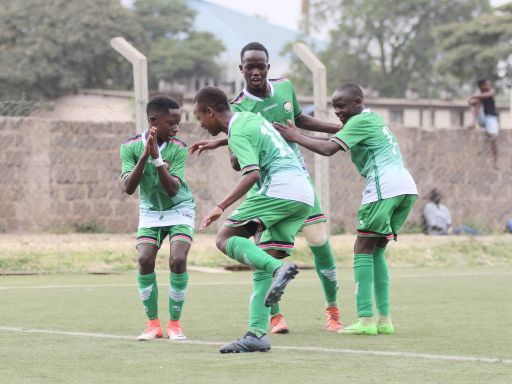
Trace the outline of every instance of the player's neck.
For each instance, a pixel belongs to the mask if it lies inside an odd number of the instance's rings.
[[[251,88],[246,84],[246,90],[252,95],[261,98],[265,98],[270,95],[271,89],[269,84],[267,80],[265,82],[265,86],[260,89],[255,89]]]
[[[221,123],[223,132],[227,133],[229,129],[229,125],[231,120],[235,113],[230,110],[229,111],[223,112],[223,114],[219,116],[219,119]]]

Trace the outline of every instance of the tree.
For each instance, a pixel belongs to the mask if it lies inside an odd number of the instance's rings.
[[[168,81],[184,79],[194,76],[211,77],[217,77],[222,69],[214,60],[224,49],[222,42],[209,32],[197,32],[192,29],[195,15],[194,11],[188,8],[185,0],[137,0],[134,4],[134,10],[151,42],[151,47],[148,53],[150,74],[150,83],[154,86],[158,80],[163,79]]]
[[[433,96],[437,79],[435,73],[436,51],[433,29],[437,26],[456,21],[467,21],[482,13],[490,8],[488,0],[413,0],[405,1],[383,0],[311,0],[310,9],[316,9],[311,22],[317,28],[326,24],[335,26],[330,32],[330,40],[326,49],[320,52],[320,56],[327,68],[329,87],[333,88],[343,81],[354,81],[366,87],[377,90],[381,96],[396,97],[404,96],[406,89],[413,89],[423,96]]]
[[[0,84],[0,99],[9,100],[20,98],[24,93],[29,99],[51,98],[86,87],[107,87],[111,82],[117,87],[127,87],[131,81],[131,66],[110,47],[110,38],[117,36],[123,36],[140,47],[144,48],[143,30],[130,12],[121,6],[119,0],[46,0],[43,6],[39,0],[20,0],[14,1],[0,0],[1,11],[0,16]]]
[[[512,77],[512,2],[482,15],[474,19],[466,22],[450,23],[437,29],[436,36],[441,48],[441,58],[438,65],[438,70],[445,75],[446,80],[457,88],[475,86],[475,81],[479,78],[488,78],[492,80],[506,80],[503,82],[510,82]]]

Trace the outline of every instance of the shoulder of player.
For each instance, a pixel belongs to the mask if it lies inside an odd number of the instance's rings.
[[[237,112],[237,117],[234,123],[231,128],[231,134],[240,135],[245,136],[250,133],[251,129],[259,129],[261,122],[264,118],[260,115],[247,111],[243,111],[241,112]]]
[[[291,82],[288,78],[284,77],[278,77],[280,78],[268,79],[268,81],[273,85],[285,83],[287,83],[291,84]]]
[[[142,140],[142,134],[138,133],[140,134],[138,134],[127,139],[121,144],[124,146],[129,145],[137,142],[141,142]]]
[[[181,149],[186,148],[187,146],[187,144],[183,141],[177,138],[178,137],[174,137],[168,141],[169,145],[173,145],[177,146]]]
[[[246,99],[245,95],[243,91],[240,92],[240,93],[231,100],[229,104],[233,107],[235,108],[240,104]]]
[[[379,115],[373,112],[369,111],[367,112],[363,112],[351,117],[347,122],[345,125],[345,129],[347,126],[360,125],[375,125],[376,123],[385,125],[385,122],[383,118]]]

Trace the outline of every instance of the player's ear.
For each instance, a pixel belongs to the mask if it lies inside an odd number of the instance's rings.
[[[240,72],[243,72],[243,67],[240,63],[239,68]]]
[[[214,112],[212,107],[207,107],[207,112],[210,117],[214,116],[213,115],[213,111]]]

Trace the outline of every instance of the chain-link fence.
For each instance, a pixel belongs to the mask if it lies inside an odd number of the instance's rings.
[[[66,122],[41,119],[1,117],[0,122],[0,231],[81,231],[134,232],[137,226],[138,206],[137,194],[130,196],[123,193],[120,181],[119,147],[122,142],[135,134],[134,124],[117,122],[106,123]],[[502,130],[499,137],[499,171],[493,170],[489,145],[483,132],[459,129],[430,131],[413,128],[392,129],[399,142],[406,164],[417,182],[420,195],[415,209],[408,222],[408,230],[420,230],[422,208],[429,190],[435,187],[442,191],[445,197],[443,201],[451,210],[454,224],[474,226],[482,230],[501,230],[512,213],[512,171],[510,166],[512,137],[512,130]],[[237,180],[238,174],[230,169],[226,148],[188,158],[186,178],[197,200],[197,222],[227,193]],[[338,153],[329,159],[330,208],[329,217],[332,233],[353,232],[364,183],[350,160],[350,154]],[[182,123],[179,137],[189,144],[208,135],[194,123]],[[315,171],[312,152],[302,150],[313,176]]]

